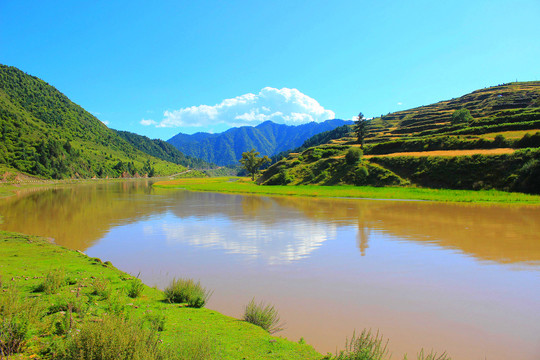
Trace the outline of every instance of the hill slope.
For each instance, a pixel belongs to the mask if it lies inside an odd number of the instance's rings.
[[[476,91],[455,99],[386,115],[367,121],[368,132],[363,152],[367,157],[356,159],[351,155],[347,161],[348,153],[360,148],[352,132],[337,140],[337,129],[321,138],[314,137],[305,142],[313,147],[307,149],[303,147],[292,153],[269,168],[258,181],[263,184],[319,184],[390,185],[403,185],[410,184],[428,187],[462,189],[496,189],[534,193],[540,193],[540,100],[540,82],[506,84]],[[466,109],[471,116],[465,121],[456,121],[456,115]],[[442,154],[434,151],[445,150]],[[462,154],[467,149],[467,155]]]
[[[296,126],[283,125],[267,121],[255,127],[248,126],[230,129],[222,133],[217,134],[201,133],[190,135],[180,133],[168,140],[168,142],[187,155],[220,165],[235,165],[241,157],[242,152],[248,151],[254,148],[263,155],[271,155],[300,146],[305,140],[314,135],[348,124],[353,124],[349,121],[335,119],[319,123],[313,122]]]
[[[211,168],[215,166],[202,160],[185,155],[169,143],[160,139],[151,139],[145,136],[126,131],[114,130],[117,134],[137,149],[145,153],[166,161],[188,167],[200,169],[204,168],[205,169]]]
[[[12,169],[48,178],[126,176],[149,174],[170,174],[182,171],[184,167],[155,158],[136,149],[95,117],[73,102],[52,86],[36,77],[29,75],[14,67],[0,65],[0,151],[0,164],[3,168]]]

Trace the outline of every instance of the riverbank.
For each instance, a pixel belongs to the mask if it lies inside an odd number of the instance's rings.
[[[74,330],[90,324],[107,323],[110,319],[119,317],[135,321],[148,331],[155,331],[163,348],[169,352],[175,353],[175,359],[321,359],[322,355],[308,345],[273,336],[256,326],[205,308],[198,309],[165,302],[163,291],[143,285],[140,296],[133,298],[128,296],[129,290],[136,278],[117,269],[111,264],[96,258],[91,258],[80,252],[52,244],[47,239],[15,233],[0,231],[0,305],[0,309],[25,309],[2,315],[5,326],[10,316],[16,316],[16,324],[24,324],[24,345],[21,350],[22,358],[45,359],[54,359],[65,345]],[[44,284],[57,283],[58,287],[50,291],[44,290]]]
[[[333,186],[305,185],[296,186],[268,185],[257,185],[248,178],[227,177],[225,178],[196,178],[159,181],[153,184],[154,187],[163,188],[180,188],[188,190],[197,191],[235,193],[269,195],[344,198],[378,199],[397,200],[422,200],[444,202],[459,202],[485,204],[511,204],[540,206],[540,196],[491,190],[474,191],[470,190],[455,190],[408,187],[378,187],[345,185]]]

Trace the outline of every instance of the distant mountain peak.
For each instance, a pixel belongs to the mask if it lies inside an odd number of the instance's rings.
[[[243,152],[255,149],[263,155],[273,155],[283,151],[298,147],[307,139],[322,132],[328,131],[340,126],[351,124],[354,122],[337,119],[332,119],[321,122],[313,122],[297,125],[280,124],[269,120],[263,122],[255,126],[245,126],[229,129],[221,133],[212,134],[200,132],[192,135],[179,133],[167,141],[183,153],[187,155],[220,165],[232,165],[237,163]]]

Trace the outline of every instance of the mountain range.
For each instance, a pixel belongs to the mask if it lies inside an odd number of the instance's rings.
[[[236,165],[244,152],[255,149],[263,155],[271,156],[281,152],[301,146],[306,140],[313,136],[336,128],[341,126],[353,124],[353,121],[334,119],[318,123],[312,122],[295,126],[275,123],[271,121],[264,122],[254,127],[248,126],[233,128],[221,133],[215,134],[200,132],[191,135],[180,133],[166,141],[188,156],[201,159],[219,165]]]

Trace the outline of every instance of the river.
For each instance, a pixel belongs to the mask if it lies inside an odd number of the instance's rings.
[[[275,304],[287,329],[277,334],[298,342],[301,336],[323,354],[343,348],[346,338],[365,328],[377,329],[388,339],[393,358],[400,359],[405,352],[413,359],[420,348],[448,353],[454,359],[540,359],[540,207],[463,205],[415,201],[358,200],[252,196],[154,189],[149,180],[92,184],[36,191],[24,191],[0,202],[0,229],[50,237],[59,244],[111,262],[119,269],[140,277],[147,284],[164,288],[173,277],[195,278],[214,292],[207,306],[230,316],[241,318],[244,307],[252,298]]]

